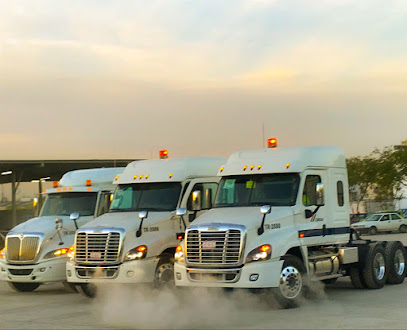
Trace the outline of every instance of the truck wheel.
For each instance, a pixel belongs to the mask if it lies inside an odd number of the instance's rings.
[[[79,292],[80,293],[84,296],[89,298],[93,298],[95,297],[97,293],[97,289],[95,285],[91,283],[81,283],[76,286]]]
[[[369,235],[376,235],[377,233],[377,228],[375,227],[370,227],[368,233],[369,231]]]
[[[357,289],[363,289],[367,287],[363,283],[359,267],[356,265],[352,265],[349,269],[349,274],[353,287]]]
[[[406,233],[407,229],[407,227],[405,225],[401,225],[399,229],[399,232],[402,233]]]
[[[78,291],[76,285],[74,283],[70,283],[66,281],[64,281],[63,284],[65,291],[69,293],[78,293]]]
[[[406,264],[406,251],[404,247],[401,242],[397,241],[391,241],[393,242],[388,242],[385,249],[386,267],[388,275],[387,278],[387,283],[392,284],[399,284],[403,283],[407,271]]]
[[[293,308],[298,306],[302,297],[304,289],[304,280],[305,268],[302,262],[298,257],[292,256],[286,256],[283,264],[280,276],[280,282],[279,287],[272,290],[272,292],[276,300],[282,308],[288,309],[289,308]]]
[[[38,288],[41,284],[39,283],[31,283],[13,282],[8,282],[9,286],[14,290],[20,292],[31,292]]]
[[[172,258],[172,256],[168,254],[163,254],[160,258],[155,272],[154,281],[154,287],[160,289],[164,288],[164,287],[172,289],[175,287],[174,272],[174,264]]]
[[[362,275],[363,281],[368,289],[377,289],[381,288],[385,285],[387,278],[386,263],[385,250],[383,246],[377,243],[371,243],[369,247],[366,258],[365,263],[362,269]]]

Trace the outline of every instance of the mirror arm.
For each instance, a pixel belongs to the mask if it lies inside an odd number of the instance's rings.
[[[73,220],[75,225],[76,230],[78,230],[78,226],[76,220],[76,219]]]
[[[266,216],[266,214],[263,214],[263,216],[261,224],[259,228],[258,229],[258,235],[262,235],[264,232],[264,224]]]
[[[316,214],[320,208],[322,206],[318,205],[314,211],[312,212],[312,216]]]
[[[140,225],[138,231],[136,233],[136,237],[140,237],[142,234],[142,229],[141,231],[142,227],[144,218],[142,218],[140,222]]]
[[[184,219],[183,215],[181,215],[180,218],[182,222],[184,228],[184,232],[185,231],[187,227]]]

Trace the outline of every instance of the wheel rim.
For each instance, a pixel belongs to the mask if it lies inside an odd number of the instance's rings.
[[[405,269],[405,259],[403,254],[401,250],[399,248],[395,253],[394,261],[394,265],[396,273],[399,276],[403,274]]]
[[[175,284],[174,279],[174,269],[172,264],[170,263],[166,263],[159,266],[156,273],[156,283],[160,286],[171,286]]]
[[[379,281],[383,279],[385,274],[385,261],[384,257],[381,253],[377,253],[374,258],[374,267],[375,275],[376,277]]]
[[[300,293],[302,289],[302,276],[300,272],[296,268],[292,266],[288,266],[282,270],[280,278],[280,283],[279,288],[281,293],[285,298],[290,299],[295,299]]]

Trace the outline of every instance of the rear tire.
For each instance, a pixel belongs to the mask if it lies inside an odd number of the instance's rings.
[[[66,281],[65,281],[62,283],[66,292],[71,293],[78,293],[78,291],[76,285],[74,283],[70,283]]]
[[[94,284],[90,283],[83,283],[76,285],[78,292],[84,296],[90,298],[95,298],[97,294],[97,288]]]
[[[358,266],[359,265],[352,265],[349,269],[349,274],[351,281],[352,285],[357,289],[365,289],[366,287],[364,283],[363,282],[360,270]]]
[[[407,229],[407,227],[405,225],[401,225],[399,229],[399,232],[402,233],[406,233]]]
[[[9,286],[14,290],[18,292],[31,292],[37,289],[41,284],[39,283],[31,283],[13,282],[8,282]]]
[[[380,289],[385,285],[387,278],[386,263],[385,250],[383,246],[377,243],[369,243],[369,249],[366,256],[366,260],[364,265],[362,269],[362,275],[363,281],[367,288],[372,289]]]
[[[377,233],[377,228],[375,227],[370,227],[368,232],[370,236],[371,235],[376,235]]]
[[[154,287],[158,289],[168,288],[169,289],[175,289],[174,271],[174,267],[173,258],[170,254],[163,254],[160,258],[159,262],[158,262],[154,277]]]
[[[271,291],[275,299],[281,307],[285,309],[297,307],[300,303],[304,292],[304,282],[305,268],[301,260],[297,257],[289,255],[290,256],[286,256],[282,268],[280,278],[280,284],[278,288],[275,288]]]
[[[406,251],[404,247],[401,242],[397,241],[393,241],[387,243],[385,250],[386,264],[386,269],[388,274],[387,279],[387,283],[392,284],[399,284],[403,283],[405,277],[407,272],[406,263]]]

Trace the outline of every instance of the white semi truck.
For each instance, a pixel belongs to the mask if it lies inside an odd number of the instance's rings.
[[[66,281],[66,262],[69,248],[73,245],[75,230],[96,217],[104,213],[109,209],[110,199],[114,188],[113,181],[116,175],[123,172],[124,168],[106,168],[77,170],[66,173],[61,179],[59,183],[55,182],[55,187],[44,191],[42,195],[45,200],[38,217],[29,220],[13,228],[7,235],[4,249],[0,251],[0,280],[7,281],[12,288],[18,291],[25,292],[33,291],[42,284],[53,282],[63,282],[68,291],[74,289]]]
[[[88,223],[76,232],[74,252],[67,264],[67,280],[78,287],[79,291],[86,296],[93,297],[96,293],[96,284],[111,283],[147,283],[161,286],[173,283],[173,264],[175,249],[183,237],[185,226],[211,206],[219,181],[216,175],[218,168],[227,160],[223,158],[189,158],[146,160],[130,163],[122,174],[116,177],[117,188],[109,212]],[[186,208],[186,216],[180,217],[175,214],[176,208]]]
[[[184,241],[177,248],[175,256],[175,282],[177,286],[266,289],[283,308],[297,307],[305,290],[313,280],[333,282],[339,277],[349,275],[355,288],[379,289],[386,283],[398,284],[403,282],[406,272],[406,250],[400,242],[374,242],[361,240],[350,229],[350,213],[346,164],[342,150],[335,147],[298,147],[276,148],[276,141],[271,139],[271,148],[238,152],[232,154],[225,165],[221,167],[218,174],[221,178],[217,195],[212,209],[199,217],[187,228]]]

